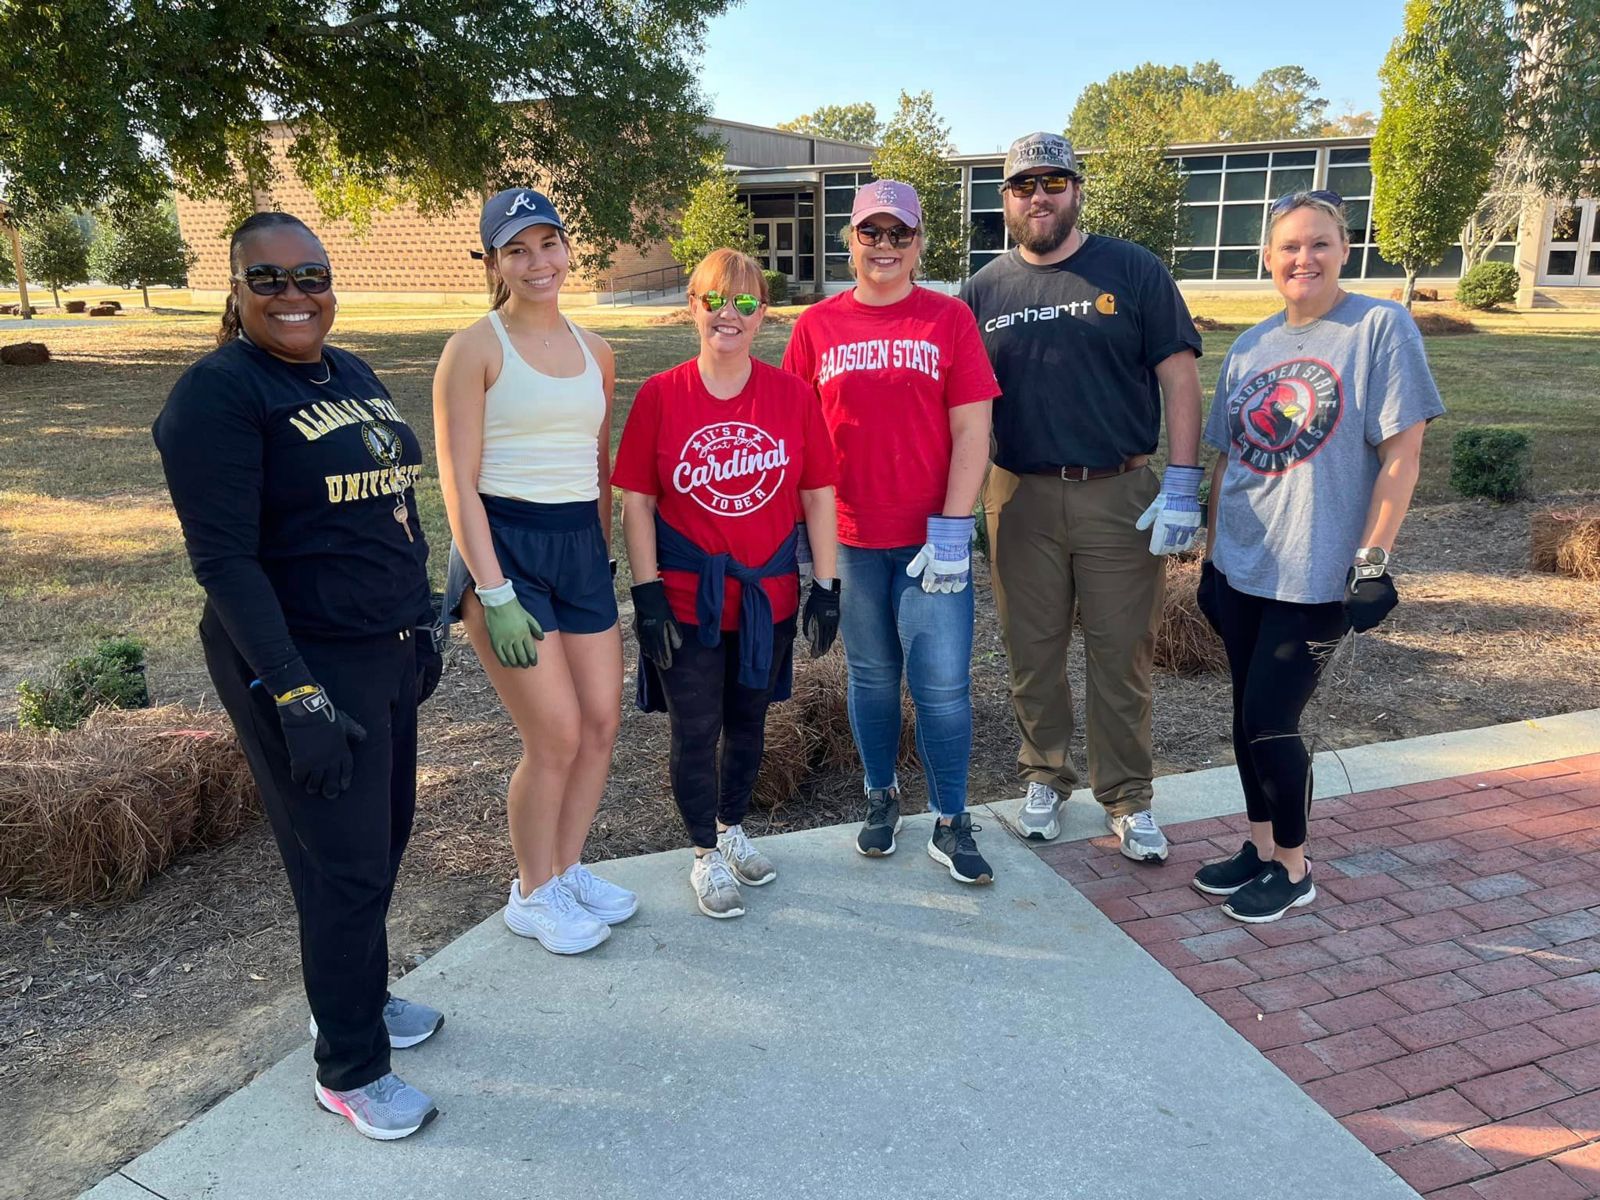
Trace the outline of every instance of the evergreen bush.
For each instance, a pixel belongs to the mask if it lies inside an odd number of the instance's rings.
[[[1520,430],[1494,426],[1480,426],[1460,430],[1453,439],[1450,485],[1465,497],[1483,497],[1500,502],[1510,501],[1524,494],[1528,482],[1530,438]]]

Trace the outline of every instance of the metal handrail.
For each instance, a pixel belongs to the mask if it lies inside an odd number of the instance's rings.
[[[676,264],[670,267],[655,268],[618,277],[613,274],[608,276],[608,304],[615,306],[618,302],[619,284],[628,285],[629,281],[661,276],[661,284],[642,287],[627,286],[620,288],[632,294],[642,292],[646,300],[657,292],[669,294],[681,286],[686,272],[682,265]]]

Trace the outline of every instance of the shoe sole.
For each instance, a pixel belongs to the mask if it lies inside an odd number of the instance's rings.
[[[935,861],[948,868],[949,873],[954,880],[967,884],[975,884],[979,885],[992,883],[992,873],[987,873],[971,878],[958,873],[951,858],[943,852],[930,840],[927,847],[929,856]]]
[[[366,1123],[350,1108],[332,1097],[318,1084],[314,1095],[317,1105],[324,1112],[345,1118],[364,1136],[370,1139],[383,1141],[398,1140],[412,1135],[428,1125],[439,1115],[437,1107],[431,1107],[418,1124],[403,1129],[393,1130],[379,1129]]]
[[[778,875],[775,869],[763,877],[758,878],[744,874],[738,867],[730,862],[730,867],[737,880],[742,884],[750,886],[764,886],[774,881]]]
[[[1028,827],[1019,817],[1018,826],[1027,840],[1051,841],[1057,838],[1060,832],[1060,825],[1057,817],[1052,816],[1048,824],[1038,829]]]
[[[1204,884],[1197,880],[1191,880],[1192,887],[1196,890],[1209,895],[1224,896],[1230,896],[1243,888],[1250,881],[1231,887],[1221,887]]]
[[[610,926],[602,924],[600,936],[593,940],[559,944],[547,939],[547,935],[537,930],[527,931],[517,928],[507,914],[506,923],[513,933],[536,941],[549,952],[561,955],[573,955],[585,952],[598,946],[606,941],[610,935]]]
[[[640,905],[636,899],[634,903],[626,912],[619,914],[610,914],[579,904],[589,914],[609,926],[620,924],[626,921],[636,914]]]
[[[1108,818],[1107,829],[1113,835],[1119,838],[1119,851],[1124,857],[1137,862],[1164,862],[1168,856],[1168,849],[1146,852],[1131,852],[1121,841],[1120,832],[1113,827]]]
[[[1236,912],[1227,904],[1221,906],[1223,912],[1231,918],[1244,923],[1269,923],[1280,919],[1292,909],[1307,905],[1316,899],[1317,893],[1314,884],[1306,894],[1292,901],[1282,909],[1270,914],[1260,915],[1242,915]]]
[[[746,911],[742,906],[735,910],[724,912],[716,912],[707,907],[703,899],[691,881],[690,885],[695,894],[697,906],[704,915],[713,919],[729,919],[744,916]]]
[[[442,1015],[438,1022],[426,1032],[419,1035],[398,1037],[390,1033],[389,1042],[391,1049],[406,1049],[411,1048],[429,1039],[442,1028],[445,1022]],[[314,1040],[318,1035],[318,1029],[314,1017],[309,1023],[308,1030],[310,1035]]]
[[[855,849],[859,854],[869,857],[885,857],[893,855],[897,847],[895,836],[900,832],[903,818],[898,817],[891,832],[891,840],[887,849],[865,848],[861,846],[858,838],[855,843]]]

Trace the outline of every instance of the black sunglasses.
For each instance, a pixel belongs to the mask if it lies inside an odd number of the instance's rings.
[[[864,246],[877,247],[886,237],[891,247],[901,249],[911,246],[919,231],[901,224],[887,229],[865,223],[854,227],[854,233],[858,242]]]
[[[333,279],[331,269],[327,264],[305,263],[292,268],[287,268],[270,264],[257,264],[246,267],[242,273],[230,277],[235,281],[244,283],[252,293],[262,296],[274,296],[284,293],[291,280],[302,294],[315,295],[327,292],[332,285]]]
[[[1322,202],[1341,209],[1345,202],[1342,196],[1332,190],[1324,189],[1317,189],[1286,194],[1274,201],[1270,208],[1270,215],[1276,217],[1296,207],[1302,206],[1307,199]]]
[[[1035,192],[1036,188],[1042,187],[1046,194],[1059,194],[1065,191],[1069,182],[1076,182],[1077,176],[1061,173],[1031,176],[1022,176],[1004,182],[1001,187],[1017,198],[1030,198]]]

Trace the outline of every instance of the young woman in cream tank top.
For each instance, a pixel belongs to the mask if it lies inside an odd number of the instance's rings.
[[[611,530],[610,435],[615,360],[606,341],[566,320],[556,303],[570,264],[566,232],[549,199],[530,189],[512,189],[488,200],[480,222],[483,248],[496,282],[493,311],[449,340],[435,373],[434,398],[440,481],[454,539],[447,583],[447,613],[463,621],[476,652],[523,741],[523,756],[511,779],[506,806],[518,870],[504,915],[509,928],[563,955],[591,949],[637,910],[636,896],[591,874],[579,859],[605,785],[620,717],[623,666],[609,551]]]

